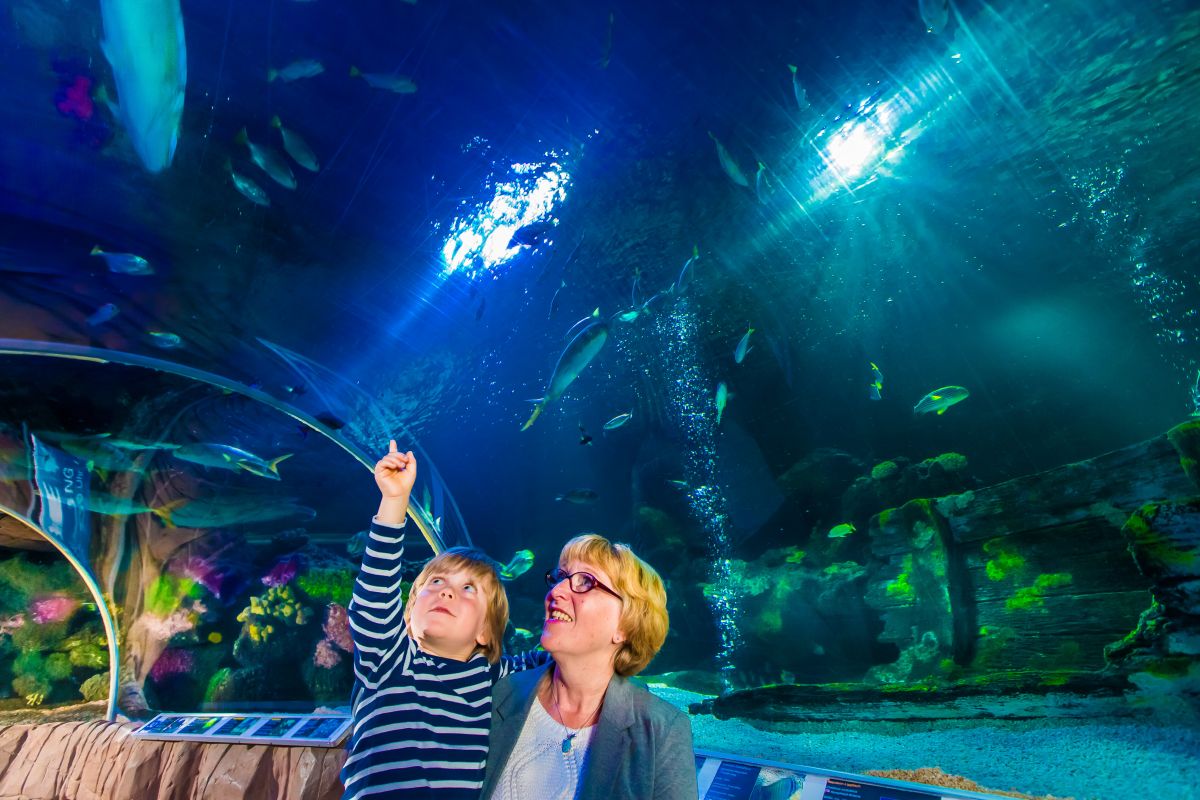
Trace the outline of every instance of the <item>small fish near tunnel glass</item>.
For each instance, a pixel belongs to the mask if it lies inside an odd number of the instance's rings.
[[[566,579],[572,592],[582,594],[598,588],[623,601],[620,595],[589,573],[583,572],[568,573],[562,568],[546,571],[545,578],[548,586],[552,588]]]

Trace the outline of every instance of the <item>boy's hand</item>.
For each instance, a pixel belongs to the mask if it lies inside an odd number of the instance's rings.
[[[384,498],[400,498],[407,500],[415,484],[417,469],[416,458],[411,450],[406,453],[399,453],[395,440],[390,440],[388,453],[375,464],[374,473],[376,482]]]

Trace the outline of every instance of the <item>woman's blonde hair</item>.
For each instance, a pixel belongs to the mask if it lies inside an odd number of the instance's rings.
[[[613,543],[598,534],[583,534],[568,541],[560,554],[559,566],[575,561],[587,562],[603,570],[612,580],[612,589],[623,599],[619,628],[626,638],[615,655],[614,671],[624,677],[636,675],[646,667],[662,647],[669,628],[666,592],[662,579],[652,567],[640,558],[625,544]]]
[[[411,611],[417,596],[426,583],[434,577],[461,570],[474,578],[486,600],[484,631],[485,644],[476,647],[475,653],[483,652],[490,663],[497,663],[501,656],[504,633],[509,619],[509,602],[493,561],[480,550],[466,547],[454,547],[444,551],[427,562],[411,586],[404,612],[405,627],[411,627]]]

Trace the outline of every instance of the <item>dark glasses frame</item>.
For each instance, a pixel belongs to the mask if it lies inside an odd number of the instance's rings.
[[[612,589],[601,582],[593,574],[583,571],[569,573],[561,567],[545,572],[545,578],[548,586],[552,588],[565,580],[573,593],[584,594],[598,588],[604,591],[623,602],[623,598]],[[588,584],[583,587],[577,587],[576,576],[582,577]]]

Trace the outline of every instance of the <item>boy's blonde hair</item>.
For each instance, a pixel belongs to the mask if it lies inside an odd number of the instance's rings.
[[[572,561],[582,561],[596,566],[608,574],[613,582],[611,588],[623,598],[619,627],[626,637],[614,658],[614,672],[624,677],[634,676],[647,666],[665,642],[669,626],[666,592],[662,579],[652,567],[640,558],[626,544],[615,544],[596,534],[583,534],[568,541],[560,554],[559,565],[563,566]]]
[[[411,611],[418,594],[425,584],[435,576],[461,570],[473,577],[486,598],[485,619],[483,633],[486,643],[477,647],[473,654],[483,652],[490,663],[497,663],[501,656],[504,633],[509,619],[509,606],[507,597],[494,563],[485,553],[475,548],[455,547],[444,551],[428,561],[412,584],[404,612],[405,627],[411,627]]]

